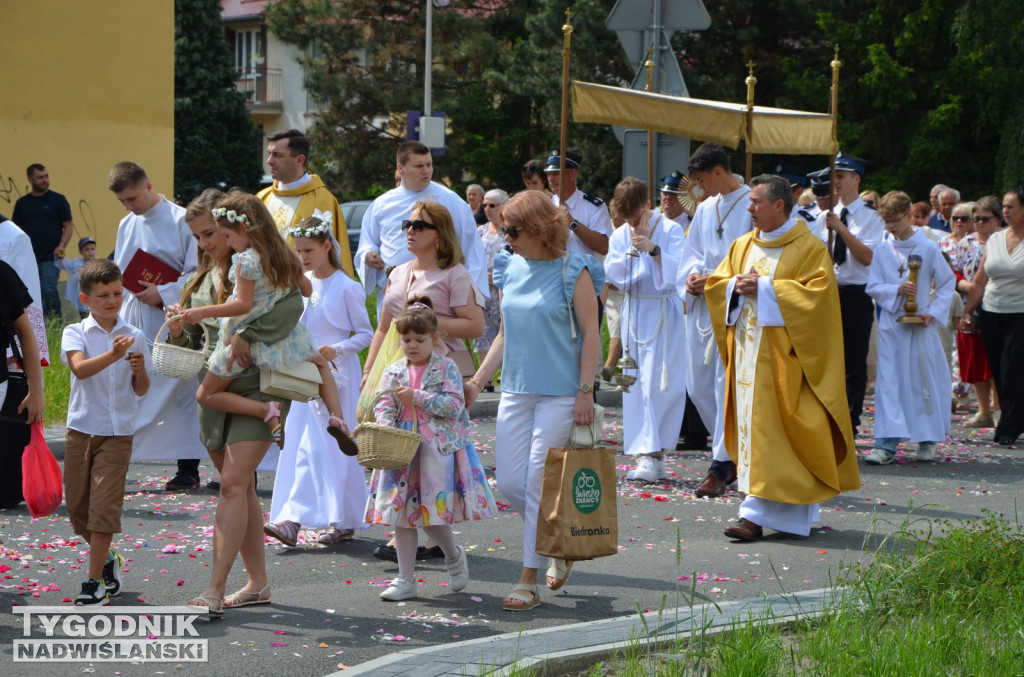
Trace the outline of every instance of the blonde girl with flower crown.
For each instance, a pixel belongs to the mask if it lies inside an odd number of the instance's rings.
[[[197,324],[206,317],[221,317],[220,339],[209,360],[207,373],[197,391],[196,400],[206,408],[260,418],[267,423],[275,442],[283,447],[283,418],[279,401],[261,402],[227,391],[230,382],[248,369],[229,359],[231,340],[249,321],[266,313],[292,288],[301,287],[304,296],[311,294],[311,284],[304,274],[298,256],[282,239],[271,216],[261,200],[240,191],[231,191],[212,211],[221,231],[234,251],[228,277],[234,286],[233,294],[225,303],[186,309],[181,316],[186,323]],[[309,361],[318,367],[321,377],[320,396],[329,411],[328,432],[338,441],[339,447],[345,455],[355,455],[358,449],[349,436],[328,361],[318,351],[307,327],[297,324],[285,338],[271,343],[253,343],[250,347],[253,366],[265,370],[278,370]]]

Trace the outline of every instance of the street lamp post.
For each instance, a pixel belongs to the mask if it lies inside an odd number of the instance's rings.
[[[432,11],[434,6],[441,8],[448,6],[450,0],[426,0],[426,28],[424,74],[424,109],[420,121],[420,140],[431,147],[443,146],[443,122],[439,120],[435,123],[432,117]]]

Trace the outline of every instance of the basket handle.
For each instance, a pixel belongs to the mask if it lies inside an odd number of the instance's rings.
[[[181,319],[182,315],[178,314],[170,317],[162,324],[156,335],[156,343],[164,343],[163,336],[165,330],[171,322]],[[204,323],[200,321],[199,326],[202,328],[204,336],[204,349],[209,343],[209,337],[208,330]]]
[[[393,395],[397,392],[397,388],[392,388],[379,391],[374,395],[369,404],[363,411],[363,415],[359,422],[364,423],[368,413],[373,410],[378,401],[387,395]],[[414,432],[419,432],[418,410],[415,405],[412,406],[413,412]],[[398,410],[401,411],[403,405],[395,397]]]

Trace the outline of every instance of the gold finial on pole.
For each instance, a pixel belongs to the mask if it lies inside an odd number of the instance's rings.
[[[647,167],[649,195],[649,199],[652,205],[655,203],[654,153],[654,131],[651,129],[647,129]],[[655,63],[653,59],[653,44],[647,48],[647,58],[645,65],[647,72],[647,79],[646,92],[654,92],[654,71]]]
[[[832,82],[830,94],[830,114],[832,118],[832,130],[833,142],[837,141],[839,70],[841,66],[839,59],[839,46],[835,45],[834,58],[831,63],[832,73]],[[830,208],[835,205],[836,197],[835,191],[836,181],[836,175],[835,168],[836,156],[834,152],[830,158],[829,170],[830,184]],[[835,233],[832,229],[828,231],[828,247],[830,254],[833,252]]]
[[[561,112],[561,122],[559,156],[559,169],[560,173],[559,190],[559,203],[564,204],[567,194],[568,182],[564,180],[567,148],[568,123],[569,72],[571,37],[573,29],[570,23],[571,15],[571,9],[566,9],[566,22],[562,28],[564,36],[563,49],[563,66]]]
[[[752,155],[751,145],[753,134],[753,111],[757,79],[754,74],[755,62],[751,59],[747,64],[749,72],[745,82],[747,86],[747,127],[746,160],[745,173],[746,181],[749,183],[752,177]]]

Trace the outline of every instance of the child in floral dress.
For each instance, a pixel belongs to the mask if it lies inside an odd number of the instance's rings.
[[[408,467],[392,470],[375,470],[371,476],[366,521],[372,524],[384,524],[394,527],[399,574],[379,596],[388,602],[417,597],[417,586],[414,574],[418,536],[415,529],[422,528],[444,551],[449,578],[449,589],[458,593],[468,585],[468,563],[465,548],[455,543],[450,524],[495,517],[497,507],[478,455],[469,438],[469,418],[465,406],[461,375],[454,361],[434,350],[440,340],[437,320],[427,296],[414,297],[395,321],[404,356],[386,369],[382,376],[380,390],[389,392],[377,401],[374,410],[377,423],[409,430],[414,429],[414,414],[424,439]]]

